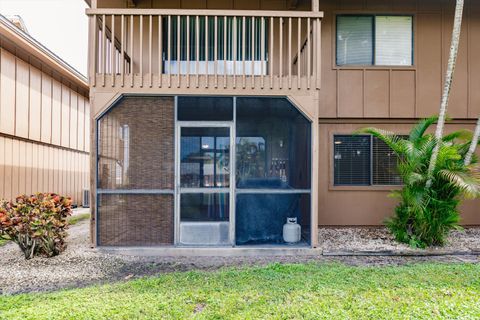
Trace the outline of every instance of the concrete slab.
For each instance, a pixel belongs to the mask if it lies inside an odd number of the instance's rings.
[[[115,254],[133,256],[173,256],[177,257],[182,256],[218,256],[222,257],[245,256],[318,256],[322,255],[322,250],[305,247],[282,247],[278,246],[278,247],[198,247],[98,247],[97,250],[101,252]]]

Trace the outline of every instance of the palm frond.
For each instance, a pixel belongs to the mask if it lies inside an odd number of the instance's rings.
[[[449,142],[457,139],[460,140],[467,141],[471,141],[473,137],[473,132],[470,130],[466,129],[463,129],[456,131],[446,135],[441,139],[445,142]]]
[[[398,143],[402,138],[398,136],[394,133],[390,131],[385,130],[371,127],[366,127],[368,128],[363,128],[356,131],[355,134],[365,133],[370,134],[375,137],[379,139],[389,146],[397,155],[400,155],[404,153],[404,151],[402,147]]]
[[[474,174],[470,171],[458,171],[443,169],[438,172],[439,176],[446,180],[461,191],[462,195],[467,198],[475,198],[480,196],[480,175]]]
[[[414,126],[410,132],[409,136],[409,140],[413,142],[417,141],[418,139],[422,137],[428,128],[438,120],[438,116],[432,116],[432,117],[421,120],[416,126]]]

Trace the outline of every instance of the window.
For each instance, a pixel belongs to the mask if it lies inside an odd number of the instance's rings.
[[[208,73],[213,74],[215,60],[224,61],[224,63],[217,63],[218,74],[230,74],[243,72],[243,64],[232,65],[233,60],[240,61],[245,60],[245,72],[251,72],[253,65],[253,75],[260,75],[262,71],[261,64],[265,73],[268,56],[268,38],[269,32],[267,18],[262,24],[262,17],[247,17],[243,20],[238,18],[235,23],[233,17],[217,18],[218,30],[215,34],[215,17],[198,17],[190,16],[187,22],[187,16],[175,16],[170,19],[163,18],[163,30],[170,33],[171,43],[168,42],[169,37],[163,36],[163,50],[164,72],[185,74],[188,68],[191,72]],[[245,38],[245,47],[243,51],[243,38]],[[217,42],[217,52],[213,49]],[[199,60],[198,70],[196,60]],[[262,33],[265,38],[262,42]]]
[[[400,66],[413,65],[413,16],[361,15],[337,15],[336,48],[336,65],[377,65]]]
[[[402,185],[401,179],[397,172],[397,166],[398,158],[394,152],[382,141],[369,135],[334,135],[334,185],[339,186],[359,186],[382,185]]]

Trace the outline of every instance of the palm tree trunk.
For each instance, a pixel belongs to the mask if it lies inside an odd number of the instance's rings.
[[[435,133],[436,143],[432,153],[428,170],[428,179],[426,187],[431,188],[433,172],[435,168],[440,146],[440,142],[443,135],[445,121],[448,104],[449,96],[451,88],[455,66],[457,57],[461,31],[461,27],[463,12],[464,0],[456,0],[456,5],[454,19],[449,57],[442,97],[441,102],[438,122]]]
[[[474,153],[478,144],[480,135],[480,118],[479,116],[477,123],[472,140],[470,146],[470,147],[465,157],[464,161],[465,165],[469,165],[470,164]]]

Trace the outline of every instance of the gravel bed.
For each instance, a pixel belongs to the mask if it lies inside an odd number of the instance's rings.
[[[274,262],[287,263],[302,263],[311,262],[315,263],[338,262],[358,266],[372,266],[395,265],[420,262],[479,262],[478,256],[395,257],[370,256],[358,257],[292,256],[218,257],[146,257],[115,255],[90,248],[88,239],[89,235],[89,221],[82,221],[70,228],[67,240],[67,250],[59,256],[51,258],[36,258],[29,260],[25,260],[21,252],[15,244],[10,243],[0,248],[0,294],[14,294],[26,292],[51,291],[66,288],[76,288],[94,284],[99,284],[117,281],[123,281],[145,276],[149,276],[167,272],[197,270],[214,270],[227,266],[263,265]],[[329,248],[343,241],[351,246],[356,242],[357,248],[360,244],[370,248],[385,249],[388,244],[392,248],[400,246],[391,242],[391,238],[385,230],[359,229],[344,228],[336,230],[330,229],[320,229],[321,244],[322,248]],[[463,240],[458,239],[452,240],[452,245],[461,245],[470,241],[475,244],[479,242],[480,230],[467,230]]]
[[[338,251],[342,250],[349,251],[399,251],[424,252],[425,250],[418,249],[414,250],[407,245],[396,242],[390,232],[384,227],[366,227],[344,228],[335,228],[325,227],[319,229],[319,247],[324,250],[333,251]],[[467,250],[480,251],[480,228],[468,227],[460,231],[452,231],[447,240],[447,244],[442,247],[433,247],[426,250],[427,252],[444,251],[458,252]]]

